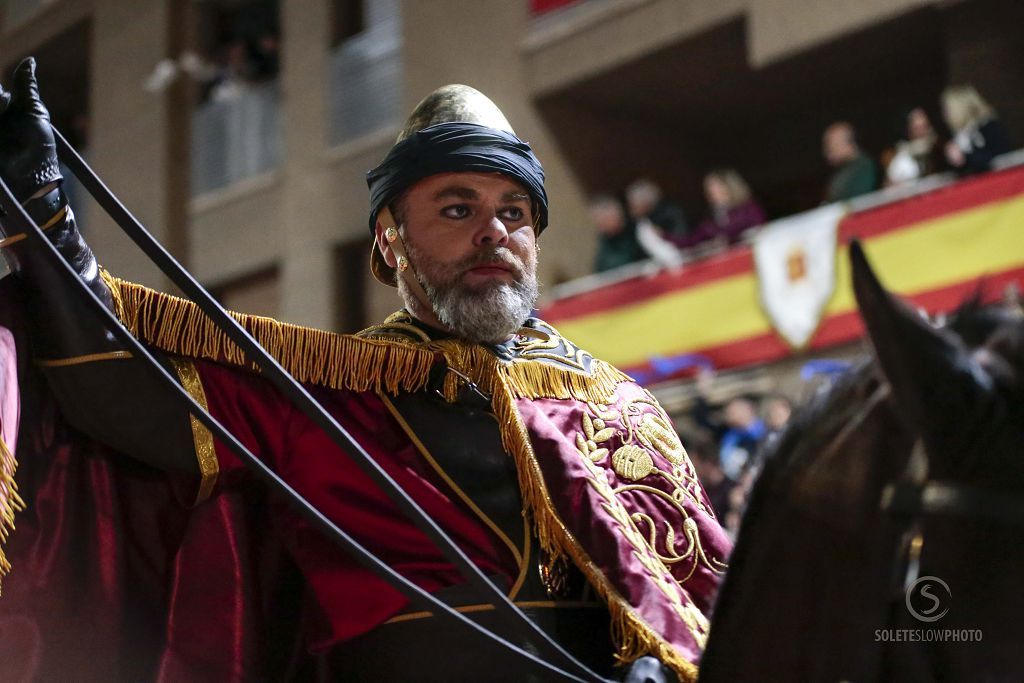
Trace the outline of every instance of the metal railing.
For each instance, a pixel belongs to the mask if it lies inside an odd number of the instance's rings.
[[[196,196],[228,186],[245,178],[265,173],[279,166],[282,159],[281,100],[279,82],[275,81],[258,84],[240,84],[236,93],[229,97],[210,100],[199,106],[193,114],[192,127],[192,195]]]
[[[330,85],[328,93],[329,129],[329,144],[336,145],[358,139],[375,131],[392,126],[400,121],[402,88],[401,35],[399,4],[393,0],[380,0],[366,4],[367,26],[365,30],[341,43],[330,56]]]

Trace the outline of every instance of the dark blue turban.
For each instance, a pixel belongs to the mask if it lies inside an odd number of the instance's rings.
[[[367,173],[371,208],[369,219],[370,232],[374,234],[377,214],[418,181],[435,174],[450,172],[500,173],[518,182],[525,187],[536,205],[538,233],[548,225],[548,204],[544,184],[544,170],[529,145],[512,133],[473,123],[461,122],[447,122],[433,125],[419,130],[395,145],[380,165]]]

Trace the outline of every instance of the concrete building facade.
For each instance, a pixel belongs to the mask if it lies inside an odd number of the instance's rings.
[[[196,157],[211,150],[197,145],[197,86],[182,77],[161,88],[147,87],[160,63],[200,49],[210,6],[243,3],[172,0],[10,0],[0,20],[0,66],[6,74],[23,55],[38,55],[43,90],[60,126],[79,126],[89,161],[130,209],[229,307],[305,325],[351,331],[399,307],[395,292],[370,280],[366,266],[370,247],[364,174],[384,157],[404,117],[421,98],[444,83],[463,82],[482,90],[502,108],[521,137],[530,141],[547,168],[552,228],[542,239],[542,280],[552,284],[589,273],[594,248],[584,202],[589,192],[617,190],[637,175],[650,175],[686,203],[698,203],[701,173],[720,164],[738,165],[776,215],[813,206],[821,173],[819,131],[835,118],[850,118],[863,127],[869,148],[896,140],[889,121],[899,107],[934,99],[945,83],[972,81],[991,99],[1011,128],[1024,133],[1024,55],[1015,42],[1022,6],[1010,0],[872,0],[808,3],[795,0],[581,0],[565,3],[489,0],[279,0],[280,66],[274,85],[276,139],[273,166],[214,188],[196,189]],[[168,285],[95,207],[80,210],[89,239],[106,267],[121,276],[166,289]],[[335,112],[348,95],[335,88],[353,40],[363,40],[363,88],[352,87],[353,108],[391,87],[380,117],[339,140]],[[373,61],[378,48],[391,65],[386,79],[374,80]],[[360,26],[343,25],[357,15]]]

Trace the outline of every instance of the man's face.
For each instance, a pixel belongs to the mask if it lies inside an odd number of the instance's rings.
[[[398,208],[405,242],[413,267],[429,297],[438,321],[457,335],[471,341],[493,343],[503,341],[514,334],[533,308],[537,297],[536,258],[537,251],[530,197],[521,185],[500,174],[478,173],[445,173],[428,177],[407,190]],[[412,309],[415,305],[400,279],[400,291]],[[390,264],[394,259],[385,252]]]
[[[613,236],[622,232],[625,227],[626,222],[624,213],[620,205],[612,203],[603,203],[590,207],[590,214],[591,219],[599,233],[606,236]]]
[[[823,155],[830,165],[839,166],[853,158],[855,151],[851,141],[852,133],[846,125],[836,124],[827,128],[823,136]]]
[[[744,398],[734,398],[725,405],[724,418],[727,425],[734,428],[744,428],[748,426],[756,420],[756,411],[752,403],[748,400]]]
[[[920,108],[916,108],[909,113],[907,121],[908,139],[913,140],[927,137],[932,134],[932,127],[926,112]]]

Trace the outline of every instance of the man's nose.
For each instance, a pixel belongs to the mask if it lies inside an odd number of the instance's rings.
[[[504,246],[508,241],[508,230],[504,223],[496,216],[491,216],[477,232],[474,239],[475,246]]]

